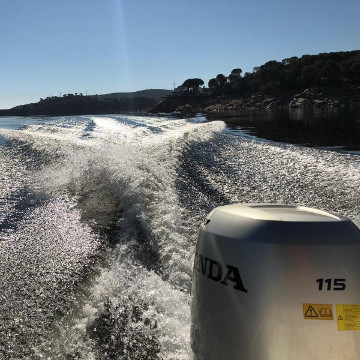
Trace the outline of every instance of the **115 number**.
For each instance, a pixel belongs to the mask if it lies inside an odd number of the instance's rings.
[[[326,279],[321,278],[316,280],[317,284],[318,282],[318,290],[325,290],[325,287],[327,291],[331,290],[345,290],[346,286],[346,279]]]

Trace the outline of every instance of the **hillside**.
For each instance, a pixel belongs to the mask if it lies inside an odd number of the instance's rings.
[[[159,89],[145,89],[147,90],[143,90],[132,92],[123,92],[113,93],[98,95],[90,95],[91,98],[103,99],[106,98],[116,99],[133,98],[151,98],[159,100],[164,97],[168,95],[172,92],[171,90]]]
[[[153,89],[127,93],[117,93],[98,95],[85,96],[82,94],[66,94],[61,97],[54,96],[43,99],[36,103],[20,105],[8,110],[0,110],[0,116],[21,116],[44,115],[55,116],[59,115],[104,114],[118,113],[141,112],[145,112],[152,108],[158,102],[160,98],[169,94],[171,90]]]
[[[220,74],[209,80],[207,89],[200,88],[199,84],[204,84],[204,80],[196,78],[185,80],[178,95],[170,96],[153,108],[151,112],[163,112],[184,111],[191,114],[193,112],[239,110],[258,108],[269,108],[286,107],[299,108],[303,107],[350,106],[360,106],[360,50],[356,51],[324,53],[316,55],[304,55],[300,58],[296,56],[279,61],[271,60],[260,66],[255,66],[252,72],[246,72],[243,76],[241,68],[236,68],[227,76]]]

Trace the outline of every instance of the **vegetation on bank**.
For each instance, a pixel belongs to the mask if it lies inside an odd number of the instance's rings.
[[[340,88],[349,88],[352,86],[360,86],[360,51],[322,53],[317,55],[304,55],[300,58],[296,57],[287,58],[280,61],[269,61],[262,65],[255,67],[251,73],[247,71],[242,77],[242,69],[236,68],[227,76],[220,74],[208,81],[208,88],[213,95],[250,95],[257,93],[275,94],[281,91],[303,90],[310,87],[339,89]],[[205,83],[200,79],[186,79],[182,86],[185,91],[192,94],[199,92],[199,86]]]
[[[306,55],[288,58],[278,61],[273,60],[254,68],[252,72],[247,72],[243,75],[242,68],[234,68],[229,75],[219,74],[208,81],[208,88],[201,87],[205,82],[200,78],[188,79],[177,89],[177,99],[168,97],[165,101],[156,105],[152,112],[168,112],[185,109],[187,111],[216,111],[279,107],[332,106],[351,105],[360,106],[360,50],[355,51],[323,53],[316,55]],[[208,98],[204,102],[204,97]]]

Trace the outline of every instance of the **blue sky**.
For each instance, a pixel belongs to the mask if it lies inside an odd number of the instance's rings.
[[[7,108],[17,105],[32,102],[51,95],[80,92],[89,94],[139,90],[149,88],[172,88],[174,83],[179,86],[186,78],[199,77],[206,82],[220,73],[227,75],[235,68],[240,67],[245,72],[270,60],[281,60],[287,57],[324,52],[356,50],[360,48],[360,0],[354,0],[295,0],[216,0],[0,0],[0,108]]]

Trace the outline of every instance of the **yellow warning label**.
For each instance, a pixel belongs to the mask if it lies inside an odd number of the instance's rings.
[[[303,311],[304,319],[319,320],[333,320],[333,309],[332,304],[303,304]]]
[[[336,305],[337,319],[338,329],[339,331],[350,330],[360,330],[360,304],[355,304],[351,305]]]

